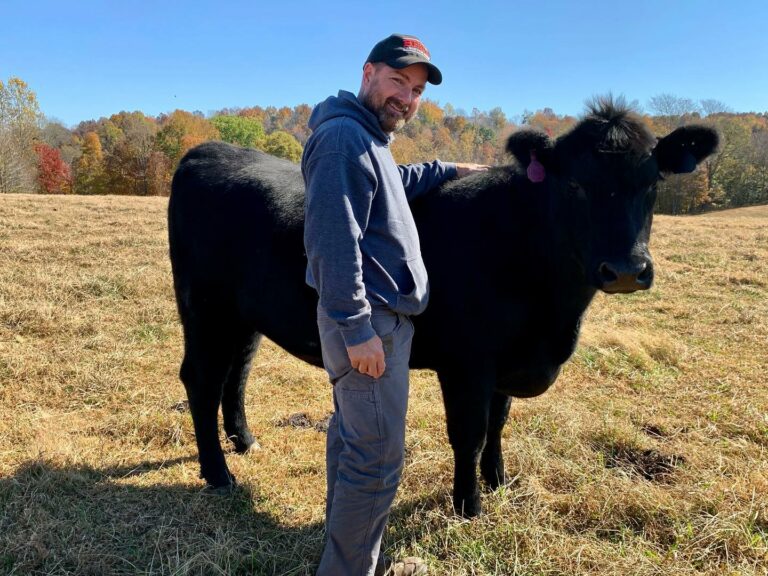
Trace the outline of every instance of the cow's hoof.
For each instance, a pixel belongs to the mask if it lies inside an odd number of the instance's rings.
[[[244,435],[235,435],[229,436],[229,440],[234,444],[235,453],[242,454],[262,449],[260,445],[253,436],[251,433]]]
[[[207,480],[206,491],[213,494],[222,495],[228,495],[232,493],[237,487],[237,483],[235,477],[231,473],[227,473],[228,482],[224,483],[214,484]]]
[[[229,496],[233,494],[237,488],[237,483],[235,482],[233,476],[232,480],[233,480],[231,484],[224,486],[215,487],[210,485],[206,486],[205,491],[208,495],[209,494],[220,496]]]
[[[236,448],[236,451],[241,454],[244,454],[250,452],[258,451],[262,449],[261,445],[254,439],[250,444],[245,445],[244,449],[242,450]]]
[[[207,488],[215,491],[220,489],[229,490],[236,485],[235,477],[227,469],[215,474],[208,474],[204,473],[200,475],[207,483]]]
[[[454,499],[454,509],[457,515],[459,515],[465,518],[472,518],[480,515],[482,511],[479,494],[475,494],[468,498],[460,499]]]

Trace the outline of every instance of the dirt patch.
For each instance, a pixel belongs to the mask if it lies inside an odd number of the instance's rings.
[[[189,411],[189,400],[182,400],[173,404],[170,408],[170,410],[179,412],[183,413]]]
[[[279,427],[305,428],[304,429],[312,428],[319,432],[327,432],[332,414],[330,413],[319,419],[314,419],[304,411],[300,413],[295,413],[280,419],[276,425]]]
[[[669,481],[672,474],[677,467],[685,463],[685,459],[681,456],[675,455],[665,455],[654,449],[647,449],[643,450],[634,448],[613,446],[605,451],[605,465],[609,468],[620,468],[631,472],[651,481],[664,482]]]
[[[669,435],[666,430],[659,426],[652,424],[646,424],[641,427],[642,432],[649,436],[653,438],[660,439],[665,438]]]

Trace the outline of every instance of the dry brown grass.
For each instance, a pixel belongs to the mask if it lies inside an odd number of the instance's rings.
[[[267,343],[258,359],[248,391],[249,420],[264,449],[249,455],[227,457],[242,487],[230,496],[208,494],[199,479],[191,421],[177,374],[182,345],[173,298],[165,232],[164,198],[0,196],[0,574],[311,574],[321,547],[324,488],[324,435],[314,429],[284,426],[289,415],[303,411],[313,423],[331,410],[325,375]],[[450,514],[452,456],[446,440],[439,388],[431,372],[414,372],[409,423],[407,468],[385,545],[393,555],[405,552],[426,556],[435,574],[498,575],[724,575],[766,574],[768,563],[768,389],[766,382],[768,331],[768,207],[759,207],[688,218],[658,217],[653,242],[659,281],[651,292],[624,297],[599,297],[588,314],[581,345],[554,388],[541,398],[514,403],[503,446],[513,482],[484,499],[486,515],[469,523]]]

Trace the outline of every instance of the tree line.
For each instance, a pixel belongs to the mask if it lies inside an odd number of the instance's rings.
[[[20,78],[10,78],[6,83],[0,82],[0,193],[168,195],[173,172],[187,150],[207,140],[220,140],[257,149],[298,163],[309,133],[308,122],[312,108],[304,103],[294,107],[265,107],[227,108],[208,115],[180,110],[154,117],[138,112],[119,112],[107,118],[83,121],[71,129],[56,121],[47,119],[40,111],[34,92]],[[768,113],[734,113],[717,100],[695,101],[663,93],[650,99],[645,113],[637,102],[632,103],[653,132],[661,136],[682,125],[694,122],[715,126],[721,135],[721,149],[692,175],[670,177],[659,184],[657,211],[670,214],[694,213],[709,209],[768,203]],[[508,135],[521,126],[540,129],[554,138],[571,128],[579,119],[568,115],[557,115],[550,107],[508,118],[499,107],[487,112],[473,109],[471,113],[424,99],[415,118],[396,137],[392,144],[393,155],[399,163],[416,162],[437,157],[449,161],[465,161],[496,165],[510,162],[503,147]]]

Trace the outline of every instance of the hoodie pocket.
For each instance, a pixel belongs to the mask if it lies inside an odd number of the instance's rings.
[[[405,260],[403,264],[403,280],[402,284],[399,288],[395,310],[402,314],[409,315],[417,315],[425,310],[428,299],[429,287],[427,273],[421,255]]]

